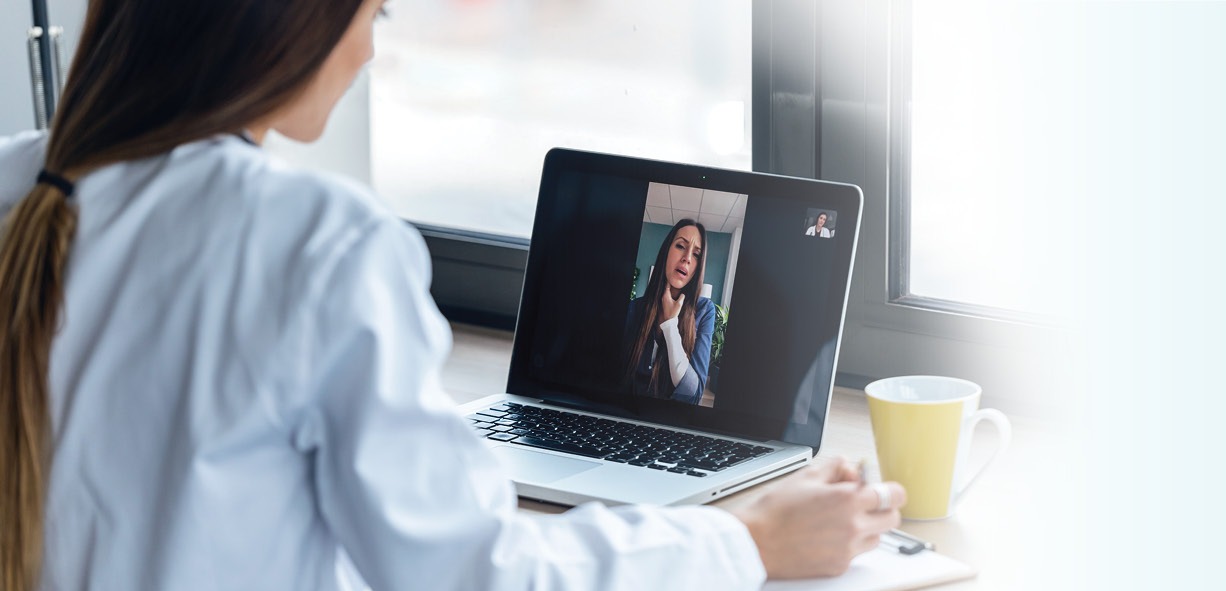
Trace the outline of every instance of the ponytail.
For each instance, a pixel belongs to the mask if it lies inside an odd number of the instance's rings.
[[[8,215],[0,232],[0,589],[29,590],[37,586],[43,547],[43,508],[51,455],[51,429],[48,374],[51,345],[56,330],[64,293],[64,272],[77,221],[77,211],[63,187],[41,181]]]

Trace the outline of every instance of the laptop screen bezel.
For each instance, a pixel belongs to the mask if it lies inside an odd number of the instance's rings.
[[[536,211],[537,220],[562,197],[556,189],[560,175],[570,172],[611,176],[746,195],[752,200],[755,194],[797,200],[799,204],[839,211],[839,231],[853,230],[853,239],[840,241],[830,282],[831,302],[838,302],[836,347],[825,399],[811,402],[825,407],[822,424],[804,426],[800,429],[788,429],[788,420],[684,404],[660,399],[612,394],[570,385],[545,383],[533,378],[529,363],[529,349],[535,337],[535,324],[542,311],[538,307],[545,255],[531,244],[520,302],[507,386],[508,393],[539,399],[562,406],[626,418],[759,440],[781,440],[819,450],[834,384],[833,376],[841,342],[863,202],[861,190],[853,185],[753,172],[723,169],[559,148],[554,148],[545,157]],[[534,227],[533,237],[545,229]],[[781,436],[786,430],[791,436]]]

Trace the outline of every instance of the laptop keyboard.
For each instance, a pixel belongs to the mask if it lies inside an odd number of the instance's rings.
[[[702,477],[774,451],[769,447],[575,413],[509,402],[505,402],[467,416],[480,437],[531,447],[557,451],[614,462],[697,477]]]

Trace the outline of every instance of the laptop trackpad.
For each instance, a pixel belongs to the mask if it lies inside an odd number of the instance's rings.
[[[599,463],[570,458],[509,446],[493,447],[493,452],[515,480],[519,481],[546,484],[601,466]]]

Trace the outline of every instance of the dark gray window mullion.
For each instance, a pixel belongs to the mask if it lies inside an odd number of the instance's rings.
[[[890,22],[892,40],[890,44],[891,92],[890,118],[893,123],[890,127],[890,199],[888,235],[888,300],[895,303],[910,295],[909,274],[911,215],[910,188],[911,158],[911,98],[912,94],[911,41],[911,2],[901,1],[894,4]]]
[[[753,167],[756,171],[817,179],[820,159],[820,83],[818,37],[820,3],[809,0],[767,0],[753,3],[753,64],[751,98]]]

